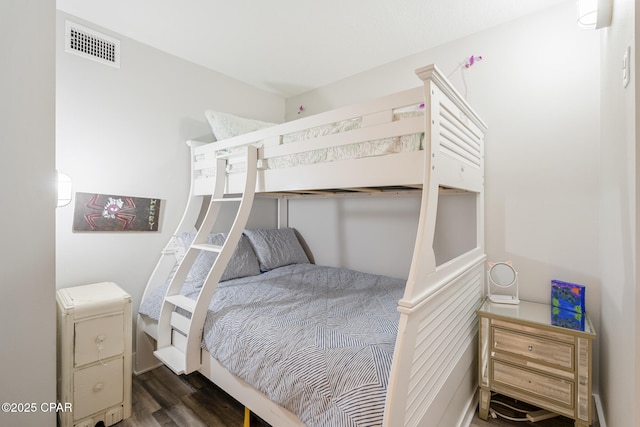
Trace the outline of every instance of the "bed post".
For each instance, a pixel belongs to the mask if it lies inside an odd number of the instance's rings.
[[[430,141],[424,148],[424,163],[423,188],[421,200],[420,216],[411,266],[405,291],[405,298],[410,298],[419,292],[418,287],[426,282],[426,277],[437,269],[433,245],[437,210],[438,204],[439,180],[437,179],[439,146],[438,123],[434,118],[438,113],[438,103],[433,82],[425,79],[424,83],[425,127],[425,141]]]
[[[451,414],[462,417],[467,408],[449,408],[452,398],[468,391],[461,384],[463,378],[475,378],[468,373],[473,369],[474,347],[477,331],[476,309],[481,301],[483,290],[484,235],[483,200],[484,176],[483,142],[485,125],[433,64],[417,70],[416,74],[424,81],[425,133],[423,189],[420,215],[413,256],[404,296],[398,303],[400,317],[385,407],[384,426],[457,425],[451,422]],[[440,186],[460,189],[478,194],[476,215],[477,243],[475,248],[441,265],[437,265],[433,247]],[[467,406],[473,401],[473,395],[463,395]]]
[[[278,228],[284,228],[288,227],[289,219],[288,221],[289,207],[289,199],[283,196],[279,196],[277,204],[277,214]]]

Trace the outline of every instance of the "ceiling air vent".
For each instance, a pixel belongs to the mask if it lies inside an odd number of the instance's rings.
[[[91,29],[70,21],[66,21],[65,26],[65,51],[109,65],[120,68],[120,41]]]

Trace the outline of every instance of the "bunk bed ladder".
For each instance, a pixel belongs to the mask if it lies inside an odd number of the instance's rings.
[[[191,245],[183,257],[167,290],[158,322],[157,349],[153,354],[177,374],[187,374],[199,369],[201,365],[201,353],[200,346],[204,322],[210,300],[237,245],[246,226],[255,194],[257,171],[257,148],[252,145],[246,148],[246,180],[244,190],[240,197],[224,197],[228,176],[226,169],[228,159],[238,154],[217,154],[215,183],[207,211]],[[204,252],[212,252],[216,254],[215,260],[201,288],[196,300],[181,295],[181,289],[197,257]],[[222,205],[228,203],[239,203],[234,221],[222,245],[214,245],[208,242],[208,238],[218,218]]]

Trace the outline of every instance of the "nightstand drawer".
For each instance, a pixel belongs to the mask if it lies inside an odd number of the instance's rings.
[[[124,314],[117,314],[79,322],[75,323],[74,366],[77,367],[122,354],[124,350]]]
[[[493,381],[497,384],[501,384],[530,393],[538,397],[554,403],[563,405],[568,408],[573,408],[574,396],[574,382],[563,380],[506,364],[493,360]]]
[[[73,413],[74,419],[78,420],[112,406],[123,403],[123,358],[117,358],[101,364],[95,365],[88,368],[77,371],[74,376],[73,383],[73,394],[74,398]]]
[[[570,344],[562,343],[546,339],[499,328],[492,328],[493,342],[493,349],[497,351],[504,351],[551,364],[557,367],[572,370],[574,361],[574,346]]]

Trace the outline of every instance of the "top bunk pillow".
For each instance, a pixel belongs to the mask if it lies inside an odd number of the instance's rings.
[[[293,228],[283,228],[279,229],[261,229],[245,230],[245,234],[251,244],[260,264],[260,269],[264,272],[275,268],[292,264],[300,264],[309,263],[309,260],[297,237]]]
[[[276,125],[276,123],[265,122],[257,120],[240,117],[228,113],[224,113],[211,110],[206,110],[205,115],[215,137],[218,141],[230,138],[236,136]]]

